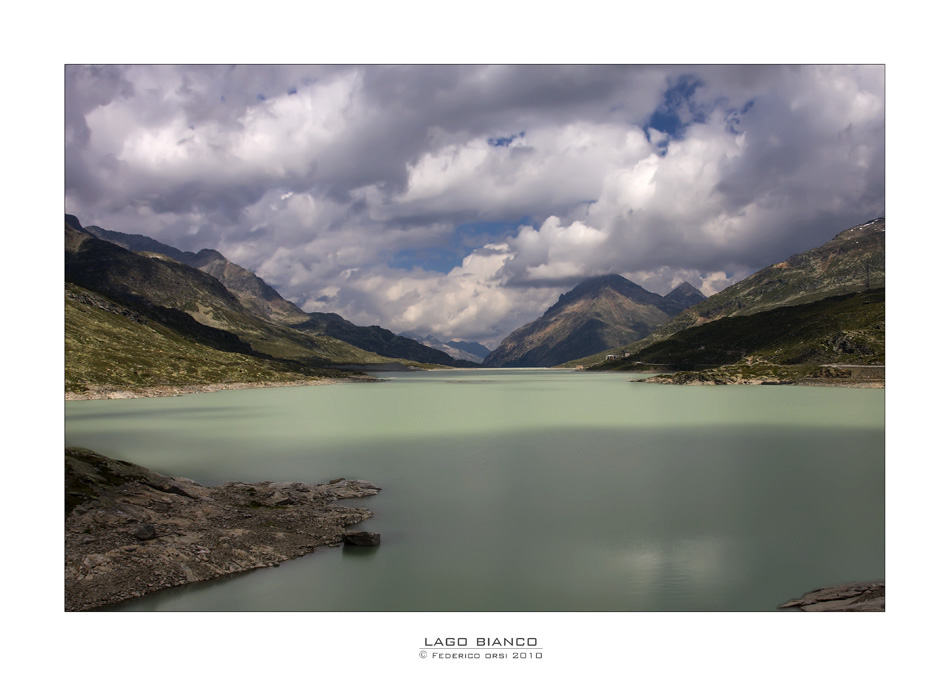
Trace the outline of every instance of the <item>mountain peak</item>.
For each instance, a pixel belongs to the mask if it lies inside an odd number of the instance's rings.
[[[618,274],[609,274],[585,279],[579,283],[572,289],[559,297],[558,301],[545,312],[545,316],[558,312],[568,305],[586,299],[601,296],[606,290],[611,289],[626,297],[641,303],[655,305],[661,297],[648,291],[635,283]]]
[[[834,237],[832,241],[837,240],[845,240],[869,236],[878,233],[885,233],[885,217],[880,217],[852,227],[845,230]]]
[[[572,291],[583,291],[596,290],[604,288],[630,288],[628,287],[642,288],[619,274],[607,274],[588,278],[577,284]]]
[[[706,296],[692,285],[688,282],[684,281],[663,297],[663,302],[660,306],[663,310],[672,316],[674,316],[686,309],[706,300]]]
[[[701,293],[698,289],[687,281],[683,281],[672,290],[667,296],[669,296],[675,293]]]
[[[598,352],[606,348],[630,343],[647,335],[655,327],[669,320],[671,315],[663,308],[670,304],[661,296],[651,292],[620,275],[612,274],[585,279],[564,295],[538,319],[514,331],[486,358],[484,364],[490,366],[551,366]]]
[[[69,225],[73,228],[80,232],[84,232],[84,228],[81,226],[79,219],[75,215],[69,214],[65,214],[65,223]]]
[[[77,218],[69,214],[65,214],[65,246],[67,251],[76,251],[84,241],[93,237],[93,235],[83,228]]]

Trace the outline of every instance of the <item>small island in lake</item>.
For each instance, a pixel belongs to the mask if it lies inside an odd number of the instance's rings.
[[[65,454],[65,611],[91,610],[167,588],[259,568],[270,567],[321,548],[338,546],[345,540],[346,528],[372,516],[370,510],[340,505],[338,500],[375,495],[381,488],[366,481],[341,479],[315,485],[293,482],[230,483],[208,488],[188,479],[168,477],[126,461],[114,460],[83,448],[67,448]]]

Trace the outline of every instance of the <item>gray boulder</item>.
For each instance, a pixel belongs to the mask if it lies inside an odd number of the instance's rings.
[[[155,527],[150,524],[142,524],[134,533],[134,537],[141,541],[145,541],[157,538]]]
[[[380,542],[380,534],[364,531],[348,531],[344,533],[344,544],[354,546],[364,546],[368,547],[379,546]]]

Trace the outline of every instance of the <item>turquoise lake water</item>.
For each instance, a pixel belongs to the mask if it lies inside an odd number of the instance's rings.
[[[168,398],[66,402],[65,441],[169,475],[189,477],[203,484],[264,480],[318,483],[341,477],[366,479],[383,487],[377,496],[343,503],[370,508],[376,516],[356,527],[381,532],[383,545],[375,550],[328,549],[267,569],[154,594],[121,606],[125,610],[636,611],[769,610],[818,586],[884,577],[885,497],[884,391],[790,386],[664,387],[629,381],[638,376],[537,369],[489,369],[385,374],[386,382],[217,392]]]

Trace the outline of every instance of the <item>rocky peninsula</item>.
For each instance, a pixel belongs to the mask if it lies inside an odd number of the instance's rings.
[[[370,510],[339,505],[338,500],[376,495],[380,488],[366,481],[341,479],[315,485],[292,482],[229,483],[208,488],[188,479],[165,476],[126,461],[114,460],[83,448],[66,448],[65,463],[65,611],[91,610],[163,589],[259,568],[270,567],[321,548],[341,545],[347,527],[373,516]]]
[[[850,583],[821,588],[808,593],[801,598],[792,600],[778,607],[782,609],[798,608],[803,611],[811,612],[834,611],[854,612],[861,611],[881,612],[885,611],[885,583],[882,581]]]

